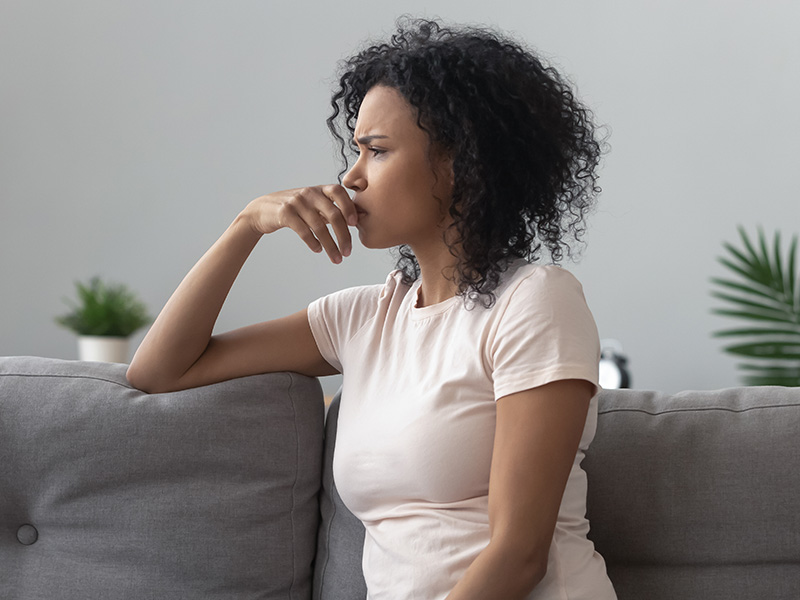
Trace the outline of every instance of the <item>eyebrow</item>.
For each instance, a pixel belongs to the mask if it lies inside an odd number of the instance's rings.
[[[389,136],[383,135],[366,135],[368,136],[363,136],[357,139],[357,142],[362,145],[369,145],[373,140],[378,139],[388,139]]]

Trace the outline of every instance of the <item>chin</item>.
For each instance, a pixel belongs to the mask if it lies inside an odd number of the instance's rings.
[[[359,227],[358,231],[359,239],[362,245],[363,246],[368,249],[388,249],[396,246],[396,244],[387,243],[367,234],[364,230]]]

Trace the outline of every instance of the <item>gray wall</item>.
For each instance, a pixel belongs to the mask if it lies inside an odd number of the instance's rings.
[[[332,181],[339,169],[324,123],[334,65],[363,39],[390,30],[398,11],[393,3],[343,1],[327,3],[247,1],[217,2],[3,0],[0,9],[0,353],[76,358],[75,337],[52,323],[74,281],[98,274],[130,284],[156,312],[191,266],[251,198],[273,190]],[[582,280],[602,336],[620,339],[631,359],[636,387],[670,390],[735,386],[736,370],[709,333],[724,323],[711,315],[708,278],[722,271],[715,261],[722,240],[734,240],[736,224],[797,233],[800,225],[796,180],[800,126],[800,3],[787,1],[613,1],[417,2],[403,2],[402,12],[496,25],[513,32],[541,50],[577,82],[581,94],[612,131],[612,151],[604,163],[602,201],[592,221],[583,261],[569,267]],[[263,239],[237,282],[217,325],[220,331],[296,311],[320,295],[351,285],[383,281],[393,262],[387,254],[358,247],[346,263],[335,267],[286,232]]]

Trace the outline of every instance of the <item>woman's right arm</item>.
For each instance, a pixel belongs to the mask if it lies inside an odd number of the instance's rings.
[[[255,199],[242,211],[220,238],[189,272],[162,310],[136,352],[127,372],[128,381],[137,388],[152,393],[195,387],[251,374],[280,371],[292,371],[312,376],[330,375],[337,372],[321,355],[312,336],[305,309],[286,317],[245,327],[212,337],[214,326],[223,304],[242,266],[262,236],[284,227],[292,228],[314,252],[326,251],[332,262],[339,263],[352,249],[348,226],[357,223],[357,213],[346,191],[338,184],[275,193]],[[327,228],[329,223],[334,231],[338,245]]]

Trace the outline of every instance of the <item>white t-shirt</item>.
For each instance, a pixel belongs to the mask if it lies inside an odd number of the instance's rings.
[[[344,374],[333,468],[334,478],[343,502],[366,526],[363,567],[370,600],[407,599],[439,600],[445,598],[489,540],[488,494],[497,398],[562,379],[585,379],[597,385],[599,354],[598,333],[578,280],[560,267],[529,264],[520,260],[510,267],[496,293],[496,304],[487,310],[478,304],[469,311],[459,296],[428,307],[416,308],[420,281],[404,286],[399,270],[389,274],[385,284],[347,289],[313,301],[308,310],[311,329],[323,358]],[[547,573],[529,599],[607,600],[616,598],[603,562],[586,536],[590,525],[585,518],[586,477],[579,465],[596,429],[597,405],[593,398],[574,465],[565,490],[551,546]]]

